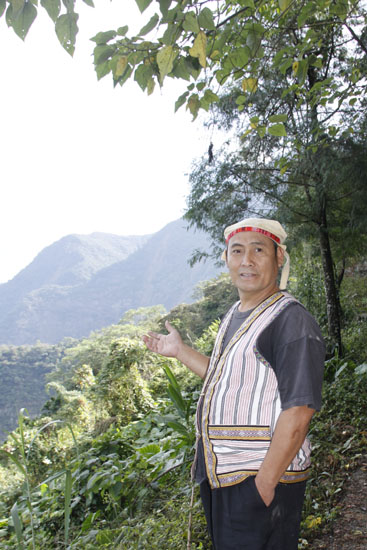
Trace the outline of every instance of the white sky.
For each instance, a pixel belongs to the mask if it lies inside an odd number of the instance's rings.
[[[147,19],[141,16],[134,0],[97,0],[97,8],[76,6],[80,15],[76,51],[72,59],[58,42],[52,23],[43,9],[39,8],[39,14],[23,43],[6,24],[3,16],[0,20],[0,98],[1,102],[0,127],[0,283],[5,282],[27,265],[46,246],[70,233],[89,233],[97,231],[123,235],[153,233],[183,214],[189,189],[187,173],[193,159],[206,152],[211,138],[200,122],[191,123],[191,115],[183,107],[174,115],[174,101],[185,89],[185,83],[173,83],[148,97],[134,81],[114,89],[110,75],[97,82],[91,55],[94,43],[88,40],[99,31],[115,29],[132,21],[136,33]]]

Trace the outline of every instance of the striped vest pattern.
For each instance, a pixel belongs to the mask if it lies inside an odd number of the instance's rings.
[[[202,414],[197,415],[197,432],[202,438],[206,468],[209,483],[212,488],[224,487],[239,483],[250,475],[256,475],[269,447],[278,417],[282,410],[276,375],[272,367],[258,351],[256,343],[261,333],[287,306],[296,301],[292,296],[284,292],[277,292],[260,304],[248,317],[234,335],[223,351],[222,343],[233,313],[238,306],[239,301],[230,309],[223,321],[218,333],[198,407]],[[308,477],[310,462],[310,444],[307,438],[280,481],[286,483],[302,481]]]

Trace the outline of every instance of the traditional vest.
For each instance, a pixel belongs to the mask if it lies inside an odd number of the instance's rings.
[[[289,305],[297,300],[285,292],[277,292],[263,302],[251,313],[231,339],[226,348],[222,351],[222,343],[233,312],[238,306],[238,302],[230,309],[223,321],[218,333],[198,407],[197,422],[198,435],[202,437],[207,476],[211,487],[216,488],[237,484],[250,475],[256,475],[269,448],[278,417],[282,410],[277,380],[274,370],[257,349],[257,340],[265,328]],[[310,461],[310,445],[307,437],[301,448],[280,480],[285,483],[299,482],[307,478]]]

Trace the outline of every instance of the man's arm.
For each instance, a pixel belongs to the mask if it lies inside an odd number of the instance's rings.
[[[167,320],[165,324],[168,332],[167,335],[160,334],[153,332],[149,332],[148,335],[143,336],[143,341],[150,350],[163,356],[176,358],[201,378],[205,378],[206,373],[209,363],[209,357],[206,356],[195,350],[183,342],[179,333]]]
[[[280,413],[269,449],[255,479],[256,486],[265,504],[269,506],[273,500],[276,486],[285,471],[301,447],[307,434],[310,421],[315,411],[307,406],[299,406],[290,408]]]

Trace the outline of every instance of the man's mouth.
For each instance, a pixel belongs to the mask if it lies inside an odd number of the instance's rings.
[[[256,276],[256,274],[254,273],[243,272],[245,273],[240,273],[240,277],[245,278],[251,278]]]

